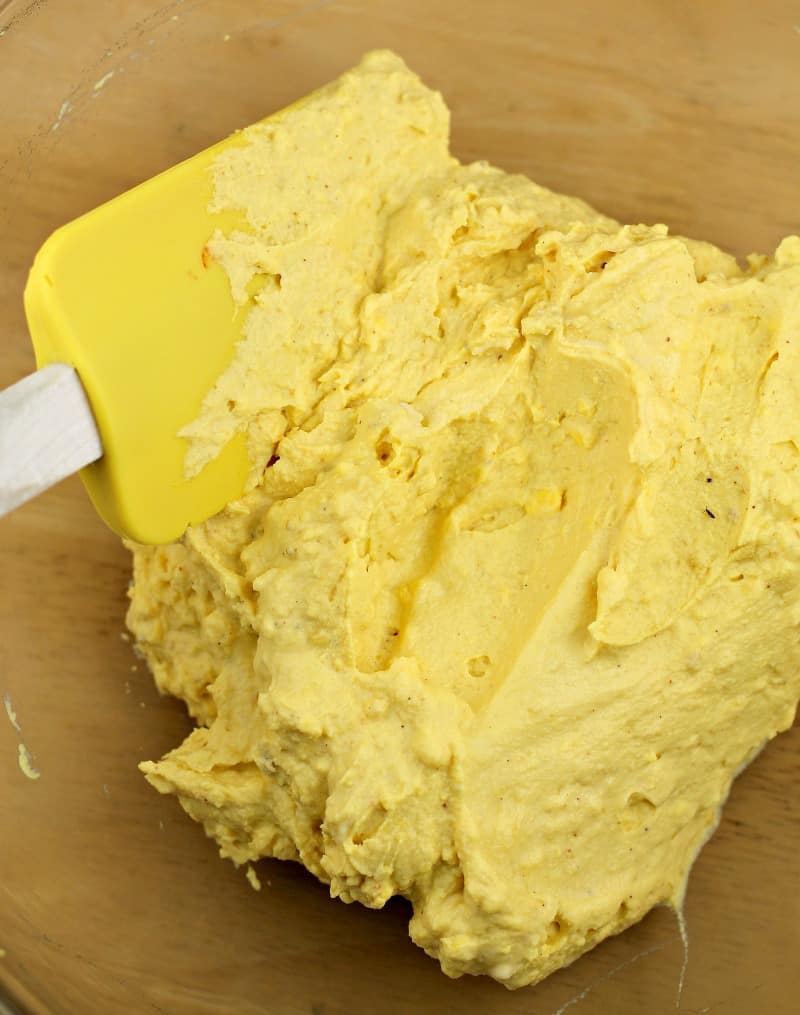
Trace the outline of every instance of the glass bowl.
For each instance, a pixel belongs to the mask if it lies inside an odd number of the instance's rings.
[[[0,686],[20,730],[0,712],[0,984],[10,1010],[34,1013],[373,1013],[613,1013],[797,1011],[800,988],[800,809],[798,728],[774,741],[736,783],[718,832],[698,857],[686,898],[687,956],[675,916],[663,908],[540,985],[512,993],[484,977],[450,981],[407,939],[408,906],[397,899],[379,913],[330,901],[326,889],[297,866],[265,860],[256,866],[263,888],[258,894],[170,798],[158,797],[135,768],[178,743],[191,726],[180,704],[159,697],[124,634],[129,555],[95,515],[75,477],[0,522]],[[788,4],[572,2],[551,7],[517,2],[196,0],[14,1],[0,5],[0,298],[3,325],[0,387],[34,368],[20,297],[34,251],[53,228],[336,76],[372,47],[391,46],[445,95],[453,111],[453,147],[463,159],[485,158],[587,200],[626,221],[665,221],[675,230],[715,241],[738,254],[771,248],[782,234],[797,229],[797,168],[800,163],[800,27]],[[22,742],[41,778],[26,779],[17,763]]]

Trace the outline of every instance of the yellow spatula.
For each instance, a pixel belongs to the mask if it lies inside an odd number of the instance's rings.
[[[211,164],[225,147],[242,143],[237,134],[57,230],[36,255],[25,293],[25,306],[39,369],[55,363],[0,394],[0,515],[78,468],[98,512],[113,529],[141,542],[161,543],[179,537],[188,524],[204,520],[242,492],[248,467],[243,435],[234,438],[220,456],[189,481],[182,470],[186,445],[177,432],[197,415],[203,397],[229,362],[243,322],[231,298],[226,274],[207,254],[206,243],[217,228],[228,230],[243,223],[235,213],[213,214],[207,210],[212,197]]]

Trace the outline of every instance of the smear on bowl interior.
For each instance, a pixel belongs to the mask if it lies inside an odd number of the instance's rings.
[[[186,430],[188,471],[202,469],[237,431],[246,430],[254,470],[246,496],[167,547],[135,547],[129,624],[161,690],[184,699],[198,727],[175,751],[140,767],[159,792],[172,793],[237,865],[268,856],[300,861],[341,899],[379,908],[396,893],[412,902],[411,937],[451,974],[487,973],[511,988],[535,982],[664,902],[679,907],[692,861],[715,827],[733,778],[772,736],[791,725],[800,688],[800,238],[785,239],[772,258],[752,257],[745,269],[713,245],[670,235],[664,226],[621,225],[584,204],[483,163],[462,165],[449,152],[446,104],[391,53],[378,51],[324,90],[251,130],[215,166],[215,208],[244,211],[250,228],[211,239],[209,250],[229,274],[234,298],[250,307],[238,353]]]

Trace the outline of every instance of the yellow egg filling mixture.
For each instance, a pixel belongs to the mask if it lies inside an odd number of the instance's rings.
[[[714,827],[733,778],[769,738],[792,723],[800,685],[800,239],[787,238],[772,258],[751,258],[745,271],[714,246],[669,235],[665,226],[623,226],[579,202],[482,163],[463,166],[448,153],[448,109],[393,53],[377,52],[322,91],[244,133],[215,167],[215,209],[240,211],[247,225],[208,244],[248,314],[236,356],[186,430],[188,473],[203,468],[237,431],[246,431],[254,470],[245,496],[167,547],[133,546],[135,572],[128,621],[162,691],[182,698],[199,725],[181,746],[141,768],[158,791],[172,793],[237,865],[268,855],[301,862],[340,898],[378,908],[397,893],[413,904],[410,934],[450,975],[485,972],[512,988],[537,981],[664,901],[679,906],[691,863]]]

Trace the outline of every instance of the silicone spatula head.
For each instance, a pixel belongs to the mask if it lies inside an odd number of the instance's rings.
[[[179,537],[188,525],[205,520],[242,493],[249,466],[243,434],[234,438],[219,457],[191,480],[184,477],[185,442],[177,433],[198,414],[203,397],[229,363],[242,326],[242,312],[236,310],[224,270],[207,256],[206,244],[218,227],[225,231],[241,224],[233,213],[215,214],[208,211],[212,196],[211,164],[226,146],[242,143],[237,134],[57,230],[37,253],[26,288],[25,306],[38,367],[59,361],[75,366],[87,394],[103,444],[103,457],[80,473],[98,512],[114,530],[139,542],[162,543]]]

